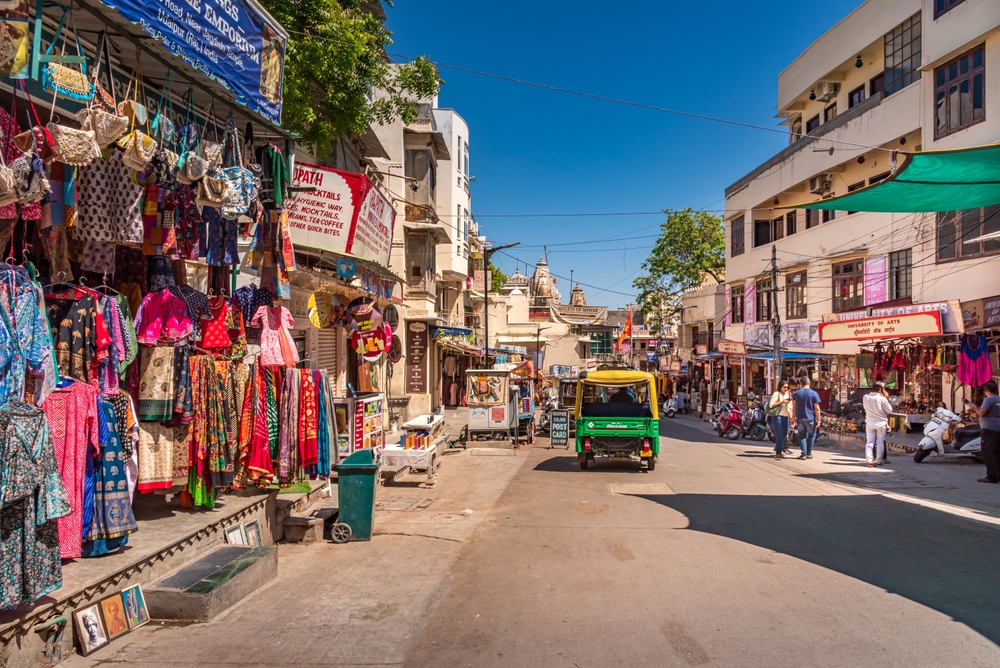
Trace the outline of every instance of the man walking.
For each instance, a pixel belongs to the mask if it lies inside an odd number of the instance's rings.
[[[818,429],[821,423],[820,397],[810,386],[810,381],[808,377],[802,377],[799,381],[799,388],[793,396],[793,407],[796,424],[797,434],[800,442],[801,454],[797,459],[803,460],[812,458],[812,449]]]
[[[864,396],[862,403],[866,413],[866,425],[867,439],[865,452],[868,467],[882,466],[885,455],[885,439],[888,427],[888,417],[893,409],[887,398],[888,394],[885,384],[881,380],[874,383],[871,393]]]
[[[986,383],[984,387],[986,396],[981,407],[975,410],[979,418],[982,439],[981,456],[985,462],[987,472],[986,477],[977,481],[985,483],[1000,483],[1000,396],[998,396],[998,384],[991,380]]]

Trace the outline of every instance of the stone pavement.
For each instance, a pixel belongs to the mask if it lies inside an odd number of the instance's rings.
[[[969,459],[943,459],[933,454],[918,465],[914,461],[911,453],[892,450],[889,464],[875,469],[866,466],[863,442],[834,437],[819,439],[813,460],[801,461],[794,459],[799,453],[797,446],[792,447],[794,454],[789,460],[770,460],[766,462],[800,471],[799,475],[811,477],[856,488],[880,491],[891,498],[933,504],[937,509],[1000,524],[1000,486],[977,483],[977,479],[985,475],[985,468]],[[706,440],[748,457],[758,457],[767,460],[774,450],[771,442],[758,442],[744,439],[732,441],[718,436],[708,422],[685,414],[672,420],[661,420],[661,435],[669,435],[673,422],[696,430],[706,435]]]
[[[102,665],[140,665],[147,668],[189,666],[201,668],[237,664],[243,666],[400,665],[446,585],[453,565],[474,530],[485,521],[501,492],[527,458],[525,451],[501,450],[471,450],[442,455],[437,486],[428,488],[422,475],[412,475],[379,489],[373,541],[337,545],[330,543],[280,545],[277,579],[207,624],[163,625],[155,622],[117,640],[88,657],[72,656],[59,665],[69,668]]]

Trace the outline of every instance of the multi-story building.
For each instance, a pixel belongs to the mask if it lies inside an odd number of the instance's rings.
[[[778,76],[777,109],[789,131],[788,146],[725,189],[727,264],[725,337],[764,349],[771,345],[771,318],[777,312],[786,328],[786,348],[806,357],[857,354],[860,342],[821,343],[817,334],[819,321],[925,310],[941,310],[946,335],[962,330],[959,302],[1000,294],[1000,241],[972,241],[983,233],[1000,230],[1000,210],[996,207],[953,212],[895,214],[779,208],[848,193],[888,178],[902,153],[968,147],[1000,142],[1000,86],[988,86],[1000,72],[1000,2],[985,0],[868,0],[814,42]],[[735,382],[748,388],[769,385],[765,372],[752,379],[746,365],[735,373]],[[769,263],[773,245],[776,249],[779,291],[775,302]],[[949,396],[948,378],[934,392]],[[836,359],[813,366],[817,373],[833,361],[836,376]]]

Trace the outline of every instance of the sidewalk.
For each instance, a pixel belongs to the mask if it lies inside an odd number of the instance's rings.
[[[864,442],[855,438],[834,435],[817,441],[813,460],[797,461],[798,447],[793,445],[794,457],[783,460],[770,459],[774,445],[768,441],[760,442],[743,439],[734,442],[718,436],[707,421],[686,415],[670,420],[661,420],[661,436],[670,437],[670,424],[683,425],[705,435],[705,442],[727,447],[741,456],[769,459],[775,465],[801,471],[798,475],[825,480],[854,488],[874,491],[906,500],[906,498],[963,509],[977,519],[990,518],[991,523],[1000,522],[1000,485],[979,484],[975,481],[984,475],[984,467],[970,460],[945,460],[933,454],[920,464],[914,463],[911,453],[904,450],[906,441],[892,448],[889,465],[873,469],[867,466],[864,456]]]

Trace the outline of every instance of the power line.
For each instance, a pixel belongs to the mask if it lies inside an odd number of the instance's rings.
[[[635,297],[635,293],[626,293],[612,290],[584,283],[575,279],[576,278],[571,279],[567,277],[553,273],[550,271],[550,275],[567,281],[571,281],[576,284],[604,292],[610,293],[633,298]],[[509,254],[505,251],[499,251],[500,254],[505,255],[519,262],[524,263],[526,268],[529,266],[533,268],[538,265],[533,264]]]

